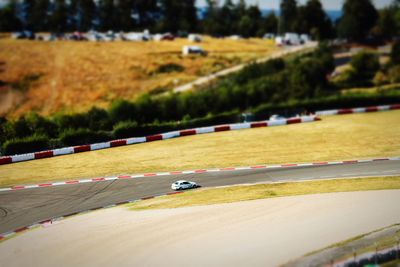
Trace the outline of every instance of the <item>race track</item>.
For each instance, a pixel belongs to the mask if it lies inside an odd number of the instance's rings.
[[[274,169],[259,169],[208,173],[186,174],[166,176],[137,178],[138,179],[105,181],[99,182],[58,186],[43,188],[27,189],[16,191],[0,192],[0,234],[27,226],[40,221],[72,213],[109,205],[128,200],[139,199],[144,197],[164,194],[171,191],[170,186],[172,182],[182,179],[192,180],[205,187],[209,187],[238,184],[319,179],[347,177],[364,177],[386,175],[400,175],[400,161],[382,161],[337,165],[280,168]]]

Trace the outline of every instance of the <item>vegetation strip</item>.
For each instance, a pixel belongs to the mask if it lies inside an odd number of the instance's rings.
[[[259,127],[265,127],[278,126],[301,123],[312,122],[320,120],[317,116],[304,116],[299,118],[293,118],[270,121],[242,123],[212,126],[193,129],[170,132],[159,134],[142,137],[137,137],[125,139],[115,140],[108,142],[62,148],[58,149],[18,155],[1,157],[0,160],[0,165],[8,164],[17,162],[47,158],[57,156],[77,153],[121,146],[168,139],[192,135],[225,131],[229,131]]]
[[[134,210],[165,208],[172,208],[197,205],[225,203],[239,201],[260,199],[277,197],[336,192],[345,192],[375,190],[400,189],[400,176],[389,177],[342,179],[335,179],[316,181],[282,182],[275,182],[267,184],[263,184],[223,187],[211,189],[202,189],[190,191],[170,192],[161,195],[149,196],[140,199],[130,200],[82,211],[64,215],[65,216],[56,217],[38,222],[31,225],[22,227],[12,231],[0,234],[0,242],[15,236],[15,235],[40,226],[45,226],[69,217],[97,210],[110,208],[127,204],[131,204],[130,208]],[[185,193],[183,199],[180,199],[182,193]]]
[[[244,129],[262,127],[267,127],[285,125],[308,122],[316,121],[320,120],[319,117],[311,116],[305,116],[300,118],[292,118],[283,120],[254,122],[248,123],[241,123],[224,125],[220,125],[184,130],[170,132],[147,136],[115,140],[109,142],[97,143],[88,145],[84,145],[72,147],[67,147],[58,149],[18,155],[0,157],[0,165],[9,164],[19,162],[46,158],[90,151],[116,147],[121,146],[162,140],[199,134],[216,132],[237,130]],[[340,115],[346,114],[375,112],[400,109],[400,104],[395,104],[391,105],[386,105],[363,107],[348,109],[339,109],[322,111],[318,111],[314,114],[317,116]]]
[[[133,175],[123,175],[111,177],[104,177],[92,178],[80,180],[64,181],[49,183],[44,183],[29,185],[17,185],[10,187],[0,188],[0,192],[9,191],[14,191],[26,189],[30,189],[46,187],[66,185],[82,183],[89,183],[94,182],[109,181],[121,179],[131,179],[147,177],[176,175],[204,173],[227,171],[235,171],[257,169],[273,169],[280,168],[301,167],[314,166],[329,165],[352,164],[369,162],[391,160],[400,160],[400,156],[398,157],[380,158],[370,159],[352,160],[324,162],[300,163],[290,163],[275,165],[259,165],[255,166],[235,167],[229,167],[214,169],[204,169],[181,171],[177,171],[154,173],[148,173]]]
[[[358,108],[346,109],[338,109],[322,111],[317,111],[315,114],[318,116],[340,115],[359,113],[374,112],[392,110],[400,109],[400,104],[393,104],[395,105],[390,105],[374,106]]]

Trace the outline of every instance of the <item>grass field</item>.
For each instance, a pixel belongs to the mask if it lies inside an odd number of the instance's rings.
[[[383,112],[324,117],[322,121],[303,124],[266,128],[259,128],[236,131],[199,135],[122,147],[18,163],[0,166],[0,187],[16,184],[24,184],[42,181],[51,181],[112,175],[205,168],[296,162],[308,162],[330,160],[368,158],[400,155],[400,111]]]
[[[296,182],[286,183],[264,184],[241,186],[237,186],[209,189],[203,189],[188,191],[183,194],[165,196],[143,201],[135,202],[127,206],[133,210],[160,209],[185,207],[190,206],[218,204],[277,197],[301,195],[338,192],[346,192],[376,190],[400,189],[400,177],[385,177],[354,179],[345,179],[318,181]]]
[[[178,39],[172,42],[168,41],[158,42],[106,42],[102,43],[62,41],[56,42],[45,42],[7,39],[0,39],[0,115],[18,116],[30,111],[37,111],[43,114],[47,115],[60,111],[83,111],[95,104],[104,108],[113,100],[117,98],[134,99],[138,94],[166,88],[170,89],[176,86],[228,67],[267,56],[273,51],[278,49],[271,40],[254,39],[242,40],[217,39],[205,38],[204,43],[198,44],[210,53],[207,57],[197,56],[181,57],[182,46],[191,44],[187,39]],[[180,65],[183,70],[170,73],[158,72],[158,67],[171,63]]]

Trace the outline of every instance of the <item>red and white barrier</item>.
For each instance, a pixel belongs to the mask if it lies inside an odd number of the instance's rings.
[[[392,105],[387,105],[375,106],[356,108],[342,109],[338,109],[321,111],[317,111],[315,114],[319,116],[340,115],[358,113],[376,112],[381,111],[393,110],[400,109],[400,104],[394,104]]]
[[[332,165],[351,164],[371,162],[380,161],[389,161],[400,160],[400,157],[389,157],[387,158],[382,158],[368,159],[356,160],[334,161],[327,161],[307,163],[292,163],[272,165],[259,165],[240,167],[230,167],[211,169],[203,169],[180,171],[176,171],[153,173],[149,173],[130,175],[123,175],[111,177],[101,177],[78,180],[74,180],[66,181],[43,183],[30,185],[20,185],[4,188],[0,188],[0,192],[9,191],[47,187],[76,184],[98,182],[105,181],[122,180],[139,178],[148,177],[160,176],[181,175],[187,174],[210,173],[230,171],[252,170],[257,169],[275,169],[279,168],[302,167],[315,166]]]
[[[143,137],[138,137],[125,139],[115,140],[108,142],[99,143],[88,145],[84,145],[57,149],[32,153],[10,156],[0,157],[0,165],[30,160],[46,158],[63,155],[103,149],[140,143],[149,142],[187,136],[194,135],[216,132],[227,131],[261,127],[267,127],[310,122],[321,120],[315,116],[304,116],[294,118],[271,121],[266,121],[221,125],[206,127],[170,132]]]

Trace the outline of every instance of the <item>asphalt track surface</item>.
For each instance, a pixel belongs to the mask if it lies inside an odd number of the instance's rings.
[[[16,191],[0,192],[0,233],[4,233],[48,219],[95,208],[109,205],[128,200],[140,199],[149,196],[161,195],[172,191],[170,186],[174,181],[184,179],[194,181],[204,187],[210,187],[239,184],[287,181],[316,180],[321,179],[353,177],[363,177],[389,175],[400,175],[400,161],[382,161],[334,165],[269,169],[260,169],[206,173],[172,175],[168,176],[148,177],[124,180],[118,180],[40,188],[28,189]]]

